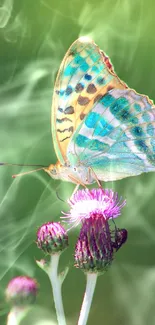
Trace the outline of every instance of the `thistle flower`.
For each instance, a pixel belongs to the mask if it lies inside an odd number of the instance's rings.
[[[109,223],[109,219],[113,219],[120,215],[121,209],[125,204],[126,202],[118,199],[118,194],[111,190],[95,189],[92,190],[81,190],[75,193],[73,197],[69,202],[71,206],[70,212],[68,215],[70,222],[74,222],[79,225],[80,221],[82,225],[77,243],[75,249],[75,262],[76,266],[86,271],[91,272],[97,272],[101,273],[105,271],[111,263],[113,259],[114,254],[121,246],[125,242],[127,238],[127,230],[119,229],[115,226],[113,230]]]
[[[68,247],[68,236],[66,230],[62,227],[60,223],[56,222],[47,222],[40,227],[37,232],[37,244],[38,248],[42,249],[45,253],[50,254],[55,254],[55,253],[63,251],[64,249]]]
[[[110,190],[106,189],[106,190],[100,188],[90,190],[86,189],[77,191],[68,202],[70,206],[70,212],[65,217],[75,226],[81,224],[80,233],[76,244],[74,257],[75,259],[75,265],[80,268],[86,273],[87,279],[86,289],[82,306],[78,323],[78,325],[86,325],[92,300],[96,284],[98,274],[104,273],[111,264],[114,258],[114,254],[125,242],[127,238],[127,230],[117,228],[113,219],[118,217],[121,213],[121,210],[124,206],[126,202],[118,198],[118,194]],[[110,225],[110,218],[113,221]]]
[[[31,278],[27,276],[19,276],[14,278],[9,282],[9,283],[6,290],[6,299],[11,305],[16,306],[25,306],[33,304],[35,302],[38,291],[38,285],[35,279]]]

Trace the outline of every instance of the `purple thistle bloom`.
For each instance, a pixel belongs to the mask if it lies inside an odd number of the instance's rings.
[[[35,279],[31,278],[27,276],[20,276],[13,278],[8,284],[8,285],[6,289],[6,298],[8,302],[15,306],[26,306],[34,303],[35,302],[38,291],[38,285]]]
[[[77,191],[68,202],[71,208],[70,213],[66,214],[65,213],[65,218],[68,218],[70,223],[74,223],[76,227],[80,222],[84,222],[85,219],[89,218],[93,215],[99,215],[105,220],[109,220],[109,219],[118,217],[121,213],[121,209],[123,208],[126,203],[126,201],[122,201],[122,198],[118,199],[118,193],[112,191],[112,190],[97,188],[99,189],[94,189],[90,190],[86,189]]]
[[[37,246],[45,252],[45,253],[50,254],[54,254],[63,251],[67,246],[68,248],[68,236],[66,231],[59,222],[47,222],[40,227],[37,232]]]
[[[82,269],[86,272],[93,272],[101,273],[105,271],[112,262],[115,253],[125,242],[127,238],[127,231],[124,229],[119,229],[115,226],[113,230],[109,223],[109,219],[117,218],[121,213],[121,208],[127,203],[121,199],[118,199],[118,194],[108,189],[104,190],[99,188],[100,189],[84,190],[77,191],[69,201],[70,207],[71,205],[70,213],[67,214],[67,218],[75,225],[82,224],[78,240],[76,244],[74,257],[76,266]]]
[[[91,217],[88,219],[86,219],[81,228],[79,237],[76,244],[74,257],[75,259],[75,266],[76,266],[82,269],[86,272],[88,271],[95,272],[101,272],[105,271],[112,261],[113,257],[113,248],[111,238],[110,229],[108,224],[104,219],[99,217]]]

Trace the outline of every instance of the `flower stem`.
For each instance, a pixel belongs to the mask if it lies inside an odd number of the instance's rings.
[[[51,257],[50,266],[48,271],[48,275],[50,279],[53,291],[53,294],[56,311],[58,323],[60,325],[66,325],[66,323],[63,306],[62,299],[61,289],[62,283],[60,276],[58,276],[58,266],[60,254],[58,253],[51,255]]]
[[[94,292],[96,284],[98,274],[96,273],[87,273],[87,280],[86,289],[82,306],[80,313],[79,322],[78,320],[78,325],[85,325],[87,322],[90,309]]]
[[[21,320],[24,318],[27,313],[29,309],[30,308],[25,308],[16,307],[12,308],[8,315],[7,321],[7,325],[19,325]]]

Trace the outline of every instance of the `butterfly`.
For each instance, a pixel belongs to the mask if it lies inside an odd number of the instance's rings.
[[[88,37],[80,37],[69,48],[60,66],[57,76],[54,88],[51,119],[53,144],[58,161],[55,165],[52,164],[48,167],[42,167],[52,178],[68,181],[85,186],[94,182],[107,181],[113,181],[155,170],[155,108],[153,103],[147,96],[139,94],[134,90],[128,87],[126,83],[119,79],[113,68],[111,61],[101,49]]]
[[[155,108],[153,103],[147,96],[138,94],[135,90],[131,89],[122,81],[117,76],[109,59],[92,40],[86,37],[81,37],[74,42],[67,52],[61,64],[56,80],[54,90],[52,108],[52,133],[54,146],[58,161],[55,165],[51,165],[44,170],[53,178],[65,180],[78,184],[91,184],[97,180],[102,181],[111,181],[155,170]]]

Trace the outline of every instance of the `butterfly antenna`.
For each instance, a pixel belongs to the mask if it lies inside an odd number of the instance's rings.
[[[44,168],[48,167],[43,165],[37,164],[17,164],[5,162],[0,162],[0,166],[20,166],[24,167],[22,166],[29,167],[40,167]]]
[[[21,176],[32,173],[37,171],[42,170],[45,168],[47,168],[47,166],[35,164],[17,164],[5,162],[0,162],[0,166],[13,166],[28,167],[40,167],[38,168],[37,169],[26,172],[25,172],[18,174],[12,175],[13,178],[15,178],[19,176]]]
[[[26,172],[21,173],[13,175],[12,174],[12,178],[14,178],[25,175],[30,174],[37,171],[42,170],[46,167],[40,167],[42,168],[37,168],[37,169]]]

